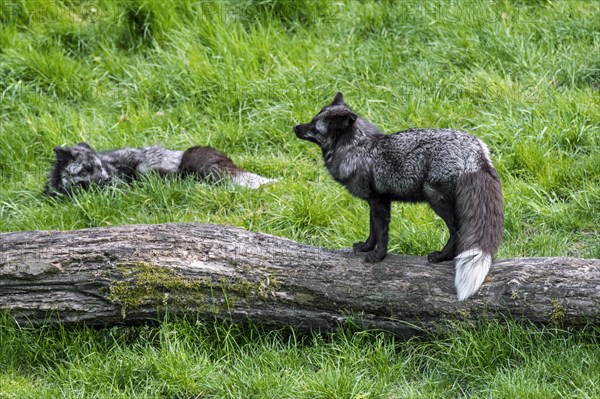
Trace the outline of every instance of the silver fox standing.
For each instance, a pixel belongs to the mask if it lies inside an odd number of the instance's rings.
[[[445,222],[450,232],[450,237],[443,250],[430,253],[427,259],[431,262],[439,262],[456,258],[455,284],[458,300],[464,300],[476,293],[487,275],[503,234],[503,205],[500,180],[491,162],[486,145],[479,139],[467,133],[448,129],[412,129],[392,134],[384,134],[374,125],[356,115],[345,103],[341,93],[337,93],[332,103],[321,110],[310,123],[295,126],[294,131],[299,138],[316,143],[321,147],[325,165],[335,180],[342,184],[351,194],[367,201],[370,207],[370,233],[367,241],[354,244],[354,251],[366,253],[366,262],[379,262],[387,255],[391,201],[419,202],[426,201]]]

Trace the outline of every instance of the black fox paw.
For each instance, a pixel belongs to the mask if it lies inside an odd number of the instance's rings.
[[[365,257],[365,261],[368,263],[376,263],[381,261],[385,258],[387,254],[385,252],[381,252],[374,250],[372,250],[367,253]]]
[[[375,245],[371,245],[367,242],[358,242],[353,244],[353,248],[354,252],[366,252],[370,251],[374,249]]]
[[[453,256],[449,256],[439,251],[434,251],[427,256],[428,261],[431,263],[438,263],[440,262],[449,260],[453,258]]]

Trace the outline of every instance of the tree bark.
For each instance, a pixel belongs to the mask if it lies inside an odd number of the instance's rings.
[[[0,234],[0,311],[6,311],[19,322],[27,321],[35,323],[62,321],[97,325],[130,324],[159,319],[166,314],[259,323],[271,326],[292,326],[301,330],[329,330],[352,323],[364,328],[382,329],[401,335],[459,320],[471,322],[497,317],[529,320],[536,323],[598,323],[600,319],[600,260],[567,258],[522,258],[497,260],[478,294],[464,302],[458,302],[455,295],[453,261],[430,265],[424,257],[391,254],[381,263],[365,264],[362,255],[342,250],[330,250],[299,244],[290,240],[227,226],[194,224],[163,224],[159,225],[134,225],[66,231],[35,231]]]

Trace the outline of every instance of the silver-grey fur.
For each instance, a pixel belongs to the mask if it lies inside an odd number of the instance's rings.
[[[354,244],[355,251],[367,252],[366,262],[380,262],[387,253],[391,201],[427,202],[445,222],[450,232],[450,238],[442,251],[432,253],[427,257],[432,263],[456,258],[456,274],[455,283],[459,300],[466,299],[478,290],[486,275],[502,238],[503,224],[502,196],[499,177],[491,162],[488,149],[481,140],[467,133],[449,129],[412,129],[392,134],[384,134],[374,125],[359,117],[345,104],[342,94],[338,93],[331,104],[325,107],[308,123],[295,126],[294,131],[298,137],[318,144],[321,148],[326,167],[334,179],[346,187],[351,194],[368,201],[370,208],[370,234],[367,241]]]

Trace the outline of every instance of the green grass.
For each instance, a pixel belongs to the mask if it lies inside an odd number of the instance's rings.
[[[198,222],[229,224],[331,248],[343,248],[368,235],[367,206],[344,191],[324,170],[318,147],[296,139],[290,127],[311,117],[340,90],[361,115],[390,132],[410,127],[450,127],[469,131],[487,142],[504,186],[506,233],[498,257],[551,256],[600,257],[600,4],[593,1],[470,1],[460,2],[284,0],[260,1],[156,1],[0,0],[0,231],[67,229],[135,223]],[[4,320],[0,328],[0,397],[279,397],[336,398],[452,397],[598,397],[600,388],[597,331],[567,332],[508,323],[483,326],[474,330],[460,325],[455,332],[404,342],[373,332],[304,337],[212,323],[169,322],[140,329],[28,328]],[[71,145],[81,140],[99,149],[158,144],[181,149],[194,145],[211,145],[226,152],[242,167],[281,181],[256,192],[227,185],[215,187],[185,179],[162,180],[152,175],[131,186],[81,192],[70,200],[45,198],[42,192],[56,145]],[[424,205],[394,204],[389,248],[391,252],[423,255],[444,245],[447,235],[443,222]]]
[[[600,396],[600,331],[592,328],[574,333],[558,329],[521,325],[514,322],[501,323],[490,322],[475,329],[459,325],[450,332],[427,334],[424,338],[399,341],[388,335],[376,332],[341,332],[331,335],[297,335],[290,331],[266,331],[257,326],[242,328],[236,325],[210,322],[166,321],[155,327],[117,327],[98,330],[82,327],[67,329],[63,327],[18,327],[7,316],[0,321],[2,352],[0,382],[0,397],[33,398],[108,398],[351,398],[496,397],[500,398],[541,397],[563,397],[594,398]]]

